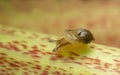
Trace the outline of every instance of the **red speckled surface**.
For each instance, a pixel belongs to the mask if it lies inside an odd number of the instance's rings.
[[[58,38],[58,37],[53,35],[40,33],[29,31],[17,28],[2,26],[0,28],[0,39],[1,37],[0,44],[0,75],[119,75],[120,73],[120,49],[116,48],[109,47],[101,45],[95,44],[91,44],[89,49],[88,52],[81,51],[76,53],[75,51],[70,52],[69,51],[67,56],[62,55],[53,53],[52,50],[55,46],[55,44],[53,43],[48,42],[48,38]]]

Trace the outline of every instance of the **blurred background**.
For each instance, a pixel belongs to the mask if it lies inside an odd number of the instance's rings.
[[[0,24],[6,26],[12,26],[26,29],[39,32],[50,33],[58,35],[63,34],[63,32],[64,30],[69,28],[71,29],[80,28],[84,28],[88,29],[94,34],[95,38],[95,42],[98,43],[111,46],[120,48],[120,27],[119,29],[120,23],[120,1],[118,0],[0,0]]]

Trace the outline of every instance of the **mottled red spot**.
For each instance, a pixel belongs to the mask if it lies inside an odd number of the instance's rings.
[[[40,44],[40,46],[44,47],[48,47],[46,45]]]
[[[36,55],[32,55],[32,57],[39,58],[41,58],[41,56]]]
[[[16,70],[19,70],[19,68],[17,67],[13,68]]]
[[[74,62],[75,64],[82,65],[82,63],[80,62]]]
[[[33,68],[40,70],[41,70],[41,66],[39,65],[35,65],[35,67]]]
[[[66,70],[62,68],[59,68],[59,70],[66,72]]]
[[[31,62],[26,62],[29,64],[34,64]]]
[[[63,75],[58,71],[56,71],[51,74],[55,75]]]
[[[41,51],[38,50],[33,50],[29,51],[29,53],[34,54],[39,54],[37,53]]]
[[[11,60],[16,60],[13,58],[8,58]]]
[[[50,68],[47,67],[43,70],[47,70],[47,72]]]
[[[44,55],[46,55],[46,52],[41,52],[43,51],[39,52]]]
[[[84,56],[80,59],[85,60],[90,60],[90,62],[93,62],[95,64],[100,65],[101,63],[100,59],[95,58],[97,59],[93,58],[92,58]]]
[[[23,70],[28,70],[28,68],[24,67]]]
[[[8,64],[12,67],[20,67],[20,66],[14,63],[10,63]]]
[[[41,61],[37,60],[33,62],[40,63],[40,62]]]
[[[94,73],[93,75],[98,75]]]
[[[109,54],[113,54],[109,52],[104,52],[102,53]]]
[[[54,72],[57,74],[55,75],[61,75],[59,71]]]
[[[24,72],[25,75],[29,75],[29,73],[28,72]]]
[[[105,68],[109,68],[112,64],[108,63],[105,63],[104,66]]]
[[[63,55],[57,54],[59,55],[56,55],[57,58],[63,58]]]
[[[100,65],[101,63],[100,59],[91,59],[94,63],[95,64]]]
[[[34,71],[35,74],[38,74],[38,71]]]
[[[35,45],[36,46],[32,46],[33,49],[37,49],[39,48]]]
[[[55,53],[49,52],[45,52],[50,55],[54,54]]]
[[[23,54],[30,54],[30,52],[23,52]]]
[[[7,34],[14,35],[15,34],[15,30],[11,30],[7,31]]]
[[[69,73],[69,75],[74,75],[70,73]]]
[[[14,63],[19,64],[21,63],[17,61],[13,61],[15,62]]]
[[[10,42],[6,42],[10,45],[12,45],[12,43]]]
[[[76,56],[78,56],[80,55],[74,52],[68,52]]]
[[[17,44],[21,43],[18,41],[13,41],[13,43]]]
[[[47,68],[51,68],[51,66],[46,66]]]
[[[94,68],[105,72],[107,71],[101,66],[97,66]]]
[[[27,64],[25,63],[21,63],[23,62],[19,63],[22,65],[20,66],[27,66]]]
[[[62,73],[62,75],[66,75],[66,73]]]
[[[3,53],[0,53],[0,55],[6,56],[8,54]]]
[[[0,47],[4,47],[3,43],[1,41],[0,43]]]
[[[89,47],[94,48],[95,48],[95,45],[92,45]]]
[[[6,72],[6,70],[2,69],[0,71],[5,72]]]
[[[23,44],[20,45],[25,49],[27,49],[27,45]]]
[[[115,62],[119,62],[120,64],[120,60],[114,59],[113,59]]]
[[[5,75],[2,73],[0,73],[0,75]]]
[[[96,48],[99,50],[104,50],[101,48]]]
[[[10,50],[12,49],[7,45],[4,45],[3,48]]]
[[[118,63],[117,62],[116,67],[120,68],[120,63]]]
[[[11,73],[11,75],[15,75],[15,73]]]
[[[85,62],[85,64],[91,65],[93,63],[88,62]]]
[[[6,58],[7,57],[4,56],[0,57],[0,60],[2,60]]]
[[[56,56],[53,56],[49,59],[53,61],[57,60],[57,57]]]
[[[72,57],[69,57],[70,60],[74,60],[76,58]]]
[[[11,44],[10,46],[9,44],[10,49],[12,49],[16,51],[20,51],[20,49],[16,47],[16,46]]]
[[[7,65],[1,64],[0,66],[5,68],[6,66]]]
[[[120,69],[112,69],[119,74],[120,74]]]
[[[48,72],[49,71],[43,71],[42,74],[39,75],[49,75]]]
[[[11,68],[5,68],[10,71],[13,69]]]
[[[4,59],[4,60],[2,61],[7,62],[9,61]]]

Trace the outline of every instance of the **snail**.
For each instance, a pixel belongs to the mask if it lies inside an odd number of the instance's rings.
[[[72,44],[76,45],[80,43],[81,44],[88,44],[94,40],[95,40],[92,33],[88,30],[86,29],[81,28],[79,29],[75,29],[73,30],[69,29],[64,31],[64,35],[63,38],[62,38],[58,40],[49,40],[53,42],[54,41],[56,41],[56,46],[53,50],[53,52],[55,52],[60,48],[69,44],[71,44],[72,46]]]

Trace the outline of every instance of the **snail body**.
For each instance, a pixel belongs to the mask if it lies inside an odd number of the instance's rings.
[[[58,40],[56,40],[56,46],[53,50],[53,52],[56,52],[60,50],[60,48],[70,45],[70,47],[81,48],[79,47],[83,48],[81,47],[86,47],[87,45],[88,44],[94,40],[95,40],[92,34],[89,30],[81,28],[81,29],[70,30],[69,28],[69,30],[65,30],[64,33],[64,34],[63,38],[62,38]]]

